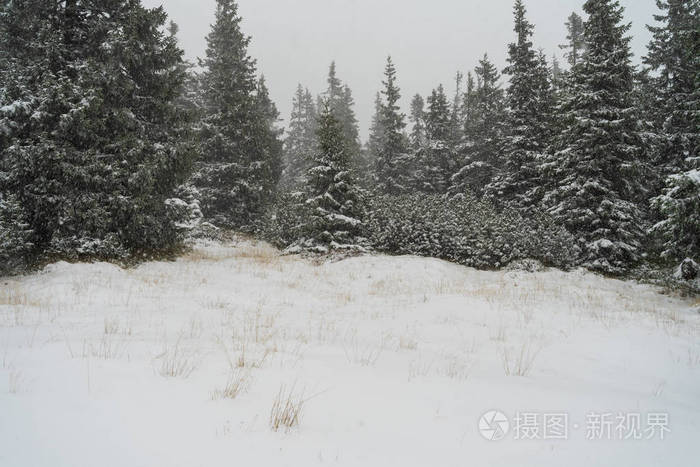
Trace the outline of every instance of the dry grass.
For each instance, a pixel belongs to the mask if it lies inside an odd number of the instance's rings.
[[[229,376],[226,384],[223,388],[213,391],[212,395],[212,399],[216,400],[225,399],[234,399],[247,390],[249,387],[251,379],[251,370],[245,370],[238,368],[240,369],[233,369]]]
[[[271,347],[267,347],[261,352],[257,352],[253,353],[247,350],[248,348],[244,343],[233,367],[236,368],[253,368],[258,369],[263,367],[269,356],[275,353],[275,349]],[[231,362],[230,358],[228,362]]]
[[[410,362],[408,368],[408,380],[409,382],[417,378],[422,377],[426,377],[430,373],[432,369],[434,364],[434,360],[426,360],[422,358],[418,358]]]
[[[233,258],[244,259],[248,260],[257,265],[266,266],[277,265],[282,260],[279,251],[268,245],[264,244],[256,244],[252,245],[248,245],[239,247],[234,250]]]
[[[126,351],[127,344],[126,341],[117,339],[113,334],[106,334],[96,343],[89,343],[84,340],[83,345],[82,357],[85,358],[90,357],[105,360],[121,359]]]
[[[25,387],[26,379],[21,371],[13,368],[9,371],[8,386],[8,394],[18,394],[24,391]]]
[[[532,369],[536,358],[539,353],[539,349],[535,349],[530,343],[525,343],[513,352],[508,348],[504,346],[502,357],[504,371],[506,376],[511,376],[524,377],[528,376]]]
[[[343,343],[343,349],[349,363],[365,367],[373,367],[377,362],[383,351],[383,344],[381,343],[374,345],[370,344],[364,345],[360,344],[356,337]]]
[[[689,367],[694,368],[700,366],[700,348],[688,347],[687,363]]]
[[[283,384],[279,390],[273,402],[270,414],[269,423],[272,431],[277,432],[281,430],[288,431],[300,425],[302,413],[306,402],[302,392],[297,393],[293,385],[288,391]]]
[[[450,356],[446,358],[445,363],[438,368],[437,375],[445,377],[455,380],[460,381],[466,380],[469,376],[471,368],[471,364],[464,362],[464,360],[458,356]]]
[[[415,338],[408,336],[400,336],[398,345],[399,349],[415,351],[418,346],[418,342]]]
[[[490,332],[490,340],[498,342],[505,342],[507,337],[506,334],[506,327],[503,321],[501,321],[498,326],[494,329],[492,328]]]
[[[120,329],[120,321],[118,317],[104,317],[104,335],[111,335],[118,334]]]
[[[181,344],[181,335],[173,345],[164,344],[163,352],[154,358],[160,360],[159,374],[164,377],[170,377],[187,378],[195,371],[199,364],[198,354],[194,351],[184,349]]]
[[[7,306],[31,306],[36,307],[41,306],[41,301],[31,297],[18,283],[12,282],[8,282],[0,284],[0,306],[6,305]]]

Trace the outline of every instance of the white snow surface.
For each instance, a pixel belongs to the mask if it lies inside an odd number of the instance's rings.
[[[239,239],[231,244],[201,244],[177,262],[152,262],[127,271],[110,264],[53,264],[34,276],[0,279],[0,467],[14,467],[341,466],[692,466],[700,456],[700,316],[697,301],[667,297],[651,287],[604,278],[585,272],[482,272],[437,260],[412,257],[363,256],[324,264],[281,254],[266,244]],[[668,413],[670,434],[650,440],[587,439],[587,417],[591,414]],[[517,440],[512,424],[517,413],[568,414],[570,426],[567,440]],[[274,432],[269,426],[271,407],[282,385],[304,401],[298,426]],[[487,441],[478,430],[479,417],[491,410],[501,410],[511,421],[511,431],[502,441]],[[243,375],[244,390],[232,399],[214,397],[233,375]],[[183,374],[167,377],[168,364]]]

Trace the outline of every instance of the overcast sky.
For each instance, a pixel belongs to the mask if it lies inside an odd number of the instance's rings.
[[[457,71],[471,71],[486,51],[501,69],[505,66],[507,44],[513,40],[512,23],[512,0],[239,0],[244,32],[252,37],[250,53],[258,62],[258,71],[266,76],[271,94],[285,120],[290,114],[292,97],[298,82],[308,87],[315,94],[324,91],[328,65],[336,59],[339,77],[352,88],[356,102],[356,111],[365,139],[373,111],[374,96],[380,88],[386,55],[391,54],[397,67],[404,110],[408,109],[411,96],[417,93],[425,95],[442,82],[452,94],[454,76]],[[206,35],[214,18],[216,0],[142,0],[146,6],[163,5],[173,20],[179,24],[181,44],[191,59],[204,55]],[[528,17],[536,25],[534,43],[548,54],[561,53],[557,46],[565,40],[565,20],[572,11],[581,12],[582,0],[527,0]],[[657,12],[654,0],[620,0],[626,10],[626,18],[632,25],[633,47],[636,62],[643,55],[650,36],[645,27]]]

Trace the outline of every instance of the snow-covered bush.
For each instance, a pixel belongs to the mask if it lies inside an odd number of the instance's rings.
[[[271,204],[258,222],[256,229],[258,235],[278,248],[285,249],[301,238],[306,235],[306,221],[310,215],[309,209],[305,203],[304,195],[300,192],[294,192],[292,193],[284,193],[277,195],[275,202]]]
[[[690,258],[686,258],[678,267],[674,275],[676,278],[690,281],[691,280],[697,279],[700,272],[700,265],[696,262]]]
[[[672,259],[681,259],[689,256],[700,260],[700,169],[696,168],[679,174],[670,176],[667,181],[667,187],[664,193],[652,200],[652,206],[664,216],[664,220],[655,225],[652,232],[657,234],[663,241],[663,256]],[[700,166],[700,161],[695,163]]]
[[[381,251],[398,254],[412,254],[440,258],[479,268],[499,268],[519,259],[536,259],[547,265],[565,268],[575,264],[579,254],[572,236],[543,215],[525,218],[512,209],[500,209],[488,201],[479,200],[470,195],[451,198],[435,195],[407,195],[403,196],[377,196],[372,199],[369,214],[370,241],[373,247]]]

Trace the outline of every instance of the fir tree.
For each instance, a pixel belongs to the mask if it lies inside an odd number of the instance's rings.
[[[622,23],[624,11],[617,0],[588,0],[583,7],[590,17],[585,24],[586,50],[580,62],[574,67],[570,90],[562,107],[566,127],[557,142],[558,151],[549,167],[556,184],[545,200],[551,214],[572,233],[577,236],[587,265],[591,268],[607,272],[621,272],[639,258],[642,218],[640,210],[636,203],[640,200],[639,182],[634,177],[638,172],[641,154],[634,109],[632,105],[633,68],[631,64],[630,39],[624,35],[629,31],[629,25]]]
[[[343,136],[347,143],[347,149],[350,155],[353,165],[358,166],[363,165],[359,159],[361,151],[358,122],[354,110],[354,101],[350,87],[346,85],[337,77],[336,65],[333,61],[330,66],[327,81],[328,87],[325,93],[325,98],[329,105],[333,114],[340,123],[343,130]]]
[[[668,176],[666,188],[663,193],[652,200],[652,205],[664,218],[653,227],[653,232],[659,235],[663,243],[662,254],[665,258],[679,260],[686,258],[700,258],[700,206],[700,158],[696,157],[688,160],[688,169],[678,174]]]
[[[456,195],[471,192],[478,195],[482,195],[485,187],[493,181],[501,164],[501,148],[504,128],[505,112],[504,95],[499,83],[500,76],[496,68],[485,55],[475,70],[477,85],[473,91],[468,91],[465,100],[472,111],[465,111],[464,120],[465,124],[463,149],[464,153],[460,158],[462,166],[452,177],[450,190],[451,194]]]
[[[385,79],[382,83],[384,87],[382,93],[384,100],[380,101],[379,126],[381,133],[375,163],[375,171],[377,186],[381,191],[387,194],[397,194],[409,190],[407,167],[407,141],[404,133],[405,123],[405,116],[400,110],[399,101],[401,96],[400,91],[396,83],[396,70],[390,56],[388,57],[385,72]]]
[[[586,45],[584,35],[584,21],[577,13],[573,12],[569,17],[567,22],[565,23],[568,34],[567,36],[568,44],[560,45],[560,49],[567,50],[565,57],[570,66],[573,67],[577,65],[584,53]]]
[[[425,123],[426,143],[418,157],[418,167],[416,173],[416,181],[420,190],[426,193],[445,193],[449,185],[449,181],[455,167],[455,161],[451,145],[450,106],[442,85],[433,90],[427,101],[428,108],[425,114]]]
[[[460,146],[463,140],[464,133],[463,104],[463,99],[462,84],[465,76],[460,72],[457,72],[455,79],[455,93],[451,104],[450,121],[450,132],[449,141],[450,149],[453,155],[458,153],[460,150]]]
[[[300,241],[299,247],[319,252],[326,252],[330,250],[361,248],[365,242],[362,237],[363,219],[362,192],[358,187],[353,176],[350,158],[343,132],[342,126],[333,113],[329,104],[326,104],[319,120],[319,151],[313,155],[312,165],[307,176],[306,205],[310,213],[306,231],[307,237]]]
[[[541,179],[540,166],[549,143],[552,108],[552,99],[548,67],[543,55],[535,53],[531,39],[535,27],[527,20],[525,7],[521,0],[516,0],[514,8],[516,42],[509,45],[508,67],[503,71],[510,76],[510,85],[506,91],[507,112],[506,135],[503,142],[504,163],[502,171],[486,191],[501,200],[512,202],[519,208],[530,209],[536,205],[541,196]]]
[[[660,25],[649,28],[653,35],[644,63],[655,73],[651,76],[647,75],[646,85],[643,89],[653,96],[647,107],[656,137],[653,143],[654,164],[666,178],[665,190],[652,200],[652,205],[662,217],[652,230],[659,235],[663,243],[663,255],[670,259],[681,260],[686,257],[700,258],[700,154],[700,137],[698,131],[700,123],[700,3],[696,0],[658,0],[657,5],[662,12],[654,17]]]
[[[664,174],[673,174],[684,168],[685,159],[695,153],[700,142],[698,130],[698,116],[700,112],[700,96],[698,80],[700,65],[700,2],[696,0],[656,0],[661,13],[654,17],[662,25],[648,27],[653,36],[644,62],[655,75],[649,77],[646,88],[652,92],[653,100],[649,106],[651,119],[660,138],[655,151],[655,164],[663,169]]]
[[[296,189],[304,184],[306,173],[309,168],[310,157],[317,149],[316,135],[317,131],[317,112],[313,97],[310,92],[299,84],[293,102],[291,117],[289,123],[289,131],[284,144],[285,160],[285,168],[283,180],[283,184],[286,189]]]
[[[415,151],[424,146],[426,138],[425,109],[425,101],[421,95],[417,94],[413,97],[411,104],[410,120],[412,124],[412,127],[410,135],[410,140],[411,148]]]
[[[21,270],[29,261],[28,257],[34,246],[31,242],[32,230],[25,213],[21,205],[13,195],[4,195],[0,192],[0,275],[17,272]]]
[[[256,87],[255,101],[256,109],[255,115],[262,119],[263,124],[260,130],[260,134],[257,139],[263,147],[263,152],[266,156],[268,173],[263,176],[264,183],[263,188],[269,193],[275,192],[283,171],[283,143],[281,139],[284,130],[279,127],[280,117],[279,111],[273,101],[271,100],[264,76],[261,76],[258,81]]]
[[[381,92],[378,92],[375,97],[374,107],[374,111],[370,128],[366,151],[368,155],[367,159],[370,161],[373,178],[375,178],[375,184],[377,179],[376,169],[378,158],[383,146],[382,140],[385,133],[382,124],[382,111],[383,105]]]
[[[423,155],[427,150],[426,118],[425,101],[421,95],[416,94],[411,101],[409,119],[411,123],[411,130],[408,139],[408,150],[404,168],[406,179],[406,184],[410,190],[422,190],[422,183],[419,179],[421,173],[420,166]]]
[[[184,78],[183,54],[173,36],[164,33],[166,15],[162,8],[146,9],[134,1],[91,3],[72,1],[58,3],[44,0],[5,2],[0,13],[2,88],[0,107],[0,192],[6,206],[19,206],[17,215],[27,221],[35,254],[49,254],[72,257],[117,257],[140,251],[172,247],[180,238],[169,200],[188,169],[188,155],[182,147],[179,133],[183,125],[177,103],[181,95]]]
[[[279,177],[279,154],[278,131],[271,123],[272,110],[265,90],[260,89],[256,77],[256,62],[247,54],[250,38],[241,32],[237,3],[232,0],[217,0],[216,20],[207,38],[206,57],[200,63],[204,70],[201,76],[204,105],[200,136],[200,159],[193,179],[202,196],[202,206],[205,216],[217,224],[228,227],[247,227],[255,220],[273,194]],[[261,98],[257,99],[258,91],[262,91]]]

